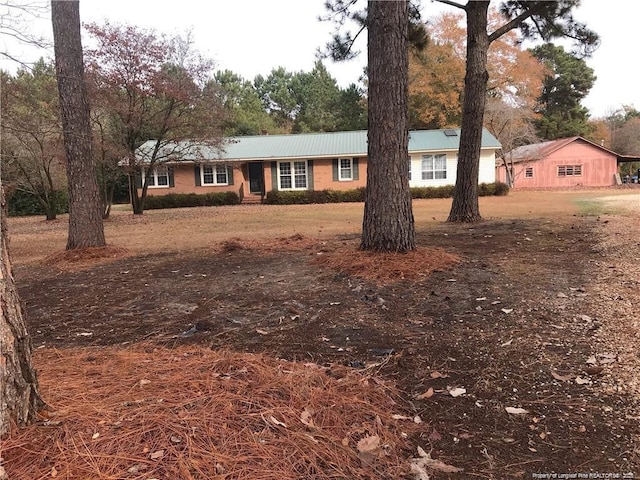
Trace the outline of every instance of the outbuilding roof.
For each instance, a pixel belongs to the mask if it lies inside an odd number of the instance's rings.
[[[165,156],[174,151],[171,159],[186,161],[218,160],[227,161],[287,159],[302,158],[350,157],[367,155],[367,130],[342,132],[230,137],[220,151],[208,146],[182,142],[178,145],[170,144],[164,147]],[[446,129],[444,130],[422,130],[409,132],[409,152],[448,151],[457,151],[459,147],[460,129]],[[501,145],[496,138],[487,131],[483,129],[482,149],[499,149]],[[150,152],[156,141],[149,141],[142,145],[138,151],[139,157],[144,157],[146,152]]]
[[[537,161],[543,159],[552,153],[572,143],[577,141],[586,143],[612,154],[617,156],[615,153],[605,148],[579,136],[570,137],[517,147],[504,155],[513,163]]]

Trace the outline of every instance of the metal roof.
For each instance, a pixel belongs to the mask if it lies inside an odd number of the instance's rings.
[[[577,136],[573,136],[539,143],[531,144],[515,148],[505,155],[508,160],[515,163],[538,161],[543,159],[552,153],[574,142],[581,142],[589,144],[597,148],[617,156],[619,159],[620,156],[606,148],[581,137]]]
[[[182,142],[178,145],[170,144],[165,147],[165,152],[181,152],[172,156],[184,161],[221,160],[227,161],[284,159],[291,158],[313,158],[367,156],[367,130],[342,132],[230,137],[220,151],[208,146]],[[448,151],[458,151],[460,130],[447,129],[445,130],[425,130],[409,132],[409,152]],[[500,149],[500,144],[496,138],[483,128],[482,148],[491,149]],[[144,156],[144,152],[150,150],[156,142],[150,141],[142,145],[138,152]],[[456,135],[451,134],[455,131]]]

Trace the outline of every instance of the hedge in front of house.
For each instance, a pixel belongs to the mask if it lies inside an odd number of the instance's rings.
[[[216,193],[198,194],[172,194],[152,196],[147,196],[145,204],[145,209],[164,209],[190,207],[207,206],[236,205],[240,203],[239,195],[234,192],[214,192]]]
[[[364,202],[364,197],[365,187],[349,190],[332,190],[312,191],[308,190],[296,191],[270,191],[266,193],[265,203],[278,205],[293,204],[312,204],[335,203],[360,202]]]
[[[265,203],[270,204],[282,205],[289,204],[316,204],[329,203],[364,202],[365,187],[360,188],[349,190],[333,190],[311,191],[307,190],[297,191],[270,191],[266,193]],[[454,190],[453,185],[433,187],[414,187],[410,189],[412,199],[452,198]],[[488,184],[484,183],[480,184],[478,191],[479,196],[502,196],[507,195],[509,191],[509,187],[503,183],[498,182]]]

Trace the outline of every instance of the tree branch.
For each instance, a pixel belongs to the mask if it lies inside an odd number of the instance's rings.
[[[435,0],[435,1],[464,10],[466,11],[466,6],[452,0]]]

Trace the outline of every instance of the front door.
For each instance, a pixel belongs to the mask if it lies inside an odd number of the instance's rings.
[[[249,182],[249,189],[251,194],[264,194],[264,183],[263,166],[262,162],[248,162]]]

